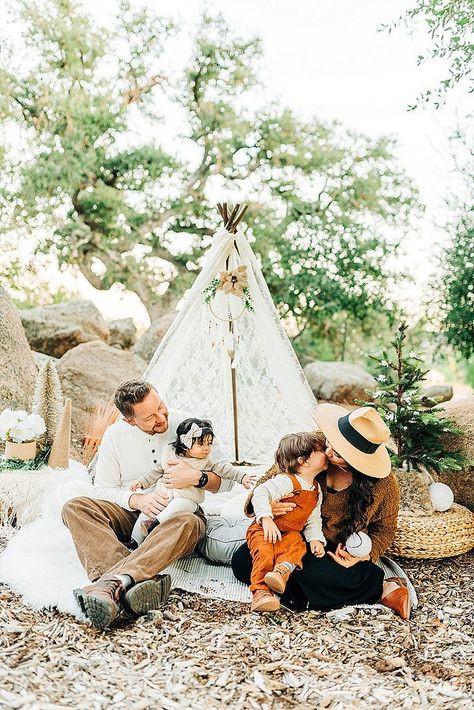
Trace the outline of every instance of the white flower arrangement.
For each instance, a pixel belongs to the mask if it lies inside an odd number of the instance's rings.
[[[29,414],[24,410],[13,410],[7,407],[0,415],[0,438],[4,441],[11,441],[17,443],[24,443],[34,441],[37,437],[42,435],[46,430],[45,422],[41,416],[37,414]]]

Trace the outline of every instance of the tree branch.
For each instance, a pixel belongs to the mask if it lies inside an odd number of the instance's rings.
[[[127,107],[133,103],[137,103],[141,99],[142,95],[149,93],[156,86],[166,80],[166,77],[159,75],[153,75],[145,84],[141,85],[136,84],[123,94],[123,104]]]

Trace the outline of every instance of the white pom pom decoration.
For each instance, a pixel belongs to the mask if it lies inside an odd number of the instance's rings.
[[[372,543],[370,538],[365,532],[357,532],[352,534],[346,539],[345,550],[355,557],[364,557],[370,554],[372,547]]]
[[[445,512],[451,507],[454,501],[454,495],[452,490],[445,483],[433,483],[429,485],[429,494],[435,511],[440,512]]]

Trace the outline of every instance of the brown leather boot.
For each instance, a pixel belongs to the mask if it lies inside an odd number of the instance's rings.
[[[407,586],[406,579],[398,577],[384,579],[385,582],[396,582],[399,586],[399,587],[381,598],[381,603],[391,609],[404,620],[409,619],[411,610],[411,602]]]
[[[85,614],[95,628],[101,630],[111,624],[118,614],[122,607],[122,601],[125,591],[123,583],[121,579],[115,576],[108,576],[100,579],[96,582],[83,588],[78,588],[73,591],[74,596],[84,614]]]
[[[171,576],[167,573],[152,580],[148,580],[135,584],[127,590],[123,599],[123,605],[127,612],[131,612],[135,616],[145,615],[150,611],[158,609],[165,604],[168,599],[171,589]]]
[[[278,563],[272,571],[267,573],[264,578],[265,582],[271,590],[282,595],[285,590],[291,571],[286,564]]]
[[[272,592],[260,589],[252,593],[251,611],[260,612],[275,611],[280,607],[280,603],[278,599],[274,596]]]

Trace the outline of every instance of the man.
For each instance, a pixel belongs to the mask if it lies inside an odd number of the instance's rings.
[[[157,526],[133,552],[125,544],[130,542],[132,529],[140,511],[150,516],[161,512],[170,500],[163,492],[134,493],[129,489],[130,481],[150,472],[155,463],[160,463],[164,447],[174,440],[177,424],[190,416],[185,412],[169,409],[151,383],[139,380],[123,383],[115,392],[115,404],[123,417],[106,430],[99,451],[95,477],[96,498],[79,497],[67,502],[62,510],[63,521],[70,531],[80,560],[92,584],[73,592],[82,610],[94,626],[99,629],[109,626],[121,610],[138,616],[160,607],[168,598],[171,581],[169,575],[158,576],[160,572],[174,561],[191,553],[205,531],[205,517],[200,509],[195,513],[181,513]],[[196,470],[184,461],[176,461],[162,479],[167,488],[180,488],[192,485],[214,492],[233,486],[231,481],[223,481],[214,473]]]

